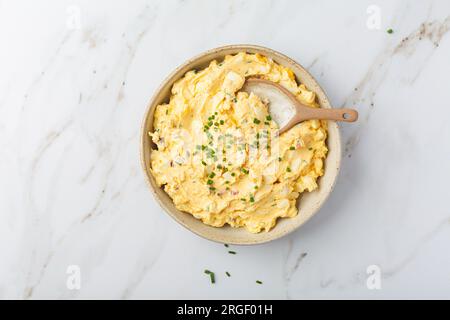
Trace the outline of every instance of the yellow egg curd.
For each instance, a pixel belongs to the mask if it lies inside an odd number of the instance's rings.
[[[226,56],[223,62],[212,61],[206,69],[190,71],[173,85],[170,102],[157,106],[154,116],[154,131],[149,133],[157,149],[151,152],[151,171],[156,181],[172,199],[177,208],[192,215],[207,225],[221,227],[227,224],[233,227],[244,227],[252,233],[267,231],[274,227],[278,217],[293,217],[297,215],[296,200],[302,192],[318,189],[317,179],[324,174],[323,163],[328,150],[326,144],[327,130],[325,121],[311,120],[299,124],[280,136],[276,135],[278,127],[268,112],[268,101],[264,101],[254,94],[240,91],[247,77],[255,76],[279,83],[290,91],[303,103],[312,107],[319,107],[314,92],[309,91],[303,84],[298,85],[291,70],[262,55],[242,53]]]

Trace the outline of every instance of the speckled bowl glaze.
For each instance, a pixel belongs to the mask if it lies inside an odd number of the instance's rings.
[[[331,108],[329,101],[322,89],[313,77],[299,64],[283,54],[267,48],[253,45],[230,45],[207,51],[189,60],[175,70],[167,77],[156,91],[149,104],[144,116],[141,134],[141,163],[149,186],[155,198],[163,209],[174,219],[189,230],[202,237],[217,242],[232,244],[249,245],[265,243],[282,237],[299,228],[317,212],[326,200],[333,189],[339,170],[341,158],[341,144],[338,126],[335,122],[329,121],[327,143],[329,150],[325,163],[325,173],[318,181],[319,187],[316,191],[302,194],[297,202],[299,213],[296,217],[278,219],[277,225],[270,231],[253,234],[242,228],[233,228],[229,226],[218,228],[209,226],[194,218],[191,214],[183,212],[177,209],[170,198],[156,183],[150,171],[150,159],[152,148],[155,148],[148,134],[153,128],[153,117],[156,106],[162,103],[168,102],[173,84],[188,71],[194,69],[198,70],[207,67],[212,60],[221,60],[227,55],[244,51],[250,53],[259,53],[272,59],[279,64],[292,69],[296,76],[298,82],[305,84],[309,89],[315,92],[322,108]]]

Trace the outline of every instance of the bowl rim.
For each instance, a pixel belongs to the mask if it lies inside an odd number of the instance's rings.
[[[308,75],[319,88],[322,92],[324,97],[332,109],[332,107],[326,93],[317,80],[301,64],[289,57],[273,49],[258,45],[250,44],[234,44],[217,47],[207,50],[188,59],[168,74],[155,90],[148,103],[143,116],[141,123],[139,147],[141,168],[144,172],[146,184],[159,205],[169,216],[186,229],[204,239],[218,243],[224,243],[236,245],[255,245],[267,243],[281,238],[297,230],[315,216],[327,200],[333,191],[339,176],[342,158],[341,136],[339,125],[336,121],[336,136],[338,150],[337,151],[335,175],[328,191],[314,210],[303,222],[286,231],[267,238],[250,242],[228,241],[224,241],[218,238],[209,237],[196,229],[191,227],[172,213],[153,188],[150,178],[150,171],[147,167],[145,161],[144,137],[148,134],[146,127],[148,117],[154,103],[160,91],[164,89],[178,72],[190,64],[208,55],[228,50],[235,49],[242,51],[250,50],[265,51],[286,61],[296,66]]]

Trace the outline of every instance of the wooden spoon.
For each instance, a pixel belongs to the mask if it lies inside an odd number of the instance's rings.
[[[288,90],[282,86],[274,82],[268,80],[257,78],[248,78],[244,84],[243,91],[252,92],[264,100],[269,100],[269,109],[272,119],[280,126],[279,135],[290,129],[295,125],[303,121],[316,119],[319,120],[330,120],[348,122],[355,122],[358,118],[358,113],[356,110],[347,108],[334,109],[322,108],[313,108],[303,104]]]

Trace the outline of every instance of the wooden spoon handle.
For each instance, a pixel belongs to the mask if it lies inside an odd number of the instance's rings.
[[[330,120],[348,122],[355,122],[358,118],[358,113],[356,110],[347,108],[332,109],[303,107],[298,114],[298,122],[302,121],[315,119],[322,120]]]

